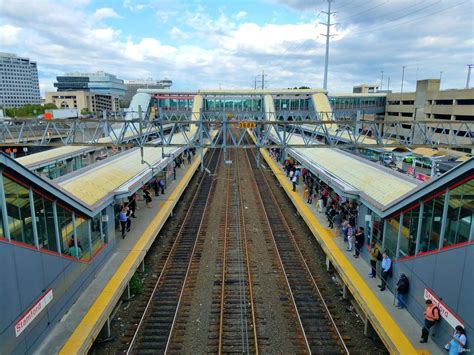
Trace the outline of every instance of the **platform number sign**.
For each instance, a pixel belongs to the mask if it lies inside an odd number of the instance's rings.
[[[252,129],[256,128],[256,122],[241,121],[239,122],[238,123],[238,128],[247,129]]]

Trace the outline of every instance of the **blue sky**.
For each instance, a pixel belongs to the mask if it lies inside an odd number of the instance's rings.
[[[112,0],[1,0],[0,5],[0,51],[9,52],[28,57],[38,62],[41,91],[52,91],[55,77],[66,72],[105,70],[123,79],[172,78],[175,89],[222,88],[247,88],[252,87],[255,76],[263,70],[268,74],[268,87],[276,88],[306,85],[315,88],[322,86],[324,59],[324,23],[327,3],[323,0],[264,0],[246,1]],[[391,89],[400,90],[402,66],[406,66],[404,89],[413,90],[417,79],[436,78],[443,72],[442,88],[462,88],[465,84],[467,70],[466,64],[474,62],[474,0],[334,0],[332,9],[337,12],[332,19],[337,25],[333,27],[330,57],[329,90],[333,92],[349,92],[354,84],[380,82],[381,71],[384,71],[384,89],[390,76]]]

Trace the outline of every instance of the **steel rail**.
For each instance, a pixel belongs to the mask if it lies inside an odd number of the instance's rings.
[[[172,256],[178,245],[178,242],[180,238],[176,238],[168,255],[163,266],[162,271],[159,276],[156,282],[152,292],[148,300],[147,304],[136,329],[133,337],[126,352],[127,355],[131,354],[136,342],[138,338],[139,333],[145,321],[147,315],[153,302],[154,297],[170,260]],[[181,235],[185,227],[191,213],[192,208],[189,208],[185,216],[182,224],[177,234],[179,236]],[[206,177],[203,176],[197,188],[196,193],[191,202],[190,205],[191,207],[197,199],[199,194],[198,193]],[[207,208],[207,204],[209,199],[209,194],[206,201],[206,202],[199,229],[200,229]],[[198,239],[197,237],[196,239],[190,260],[191,261],[195,246]],[[215,153],[215,151],[212,152],[211,160]],[[171,336],[173,325],[171,328],[170,335]],[[219,153],[218,161],[220,158],[220,151]],[[183,282],[183,290],[185,283],[187,282]],[[168,342],[167,345],[168,348]]]
[[[306,270],[310,276],[314,287],[318,294],[328,317],[346,354],[350,353],[348,348],[339,330],[329,309],[319,288],[315,280],[313,275],[308,266],[305,259],[285,218],[278,202],[274,193],[271,189],[268,181],[262,172],[266,184],[270,192],[270,196],[274,202],[277,207],[277,211],[280,216],[284,226],[288,233],[292,242],[295,247]],[[280,254],[278,253],[278,254],[280,258]]]

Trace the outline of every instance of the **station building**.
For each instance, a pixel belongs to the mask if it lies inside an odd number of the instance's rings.
[[[144,158],[151,166],[141,164],[140,148],[133,148],[89,165],[74,169],[52,180],[40,176],[4,154],[0,156],[0,257],[4,271],[0,299],[0,342],[2,352],[32,352],[94,280],[106,261],[112,258],[117,246],[117,204],[138,190],[154,176],[170,177],[170,161],[185,148],[174,147],[161,148],[144,147]],[[395,276],[391,280],[391,287],[402,272],[408,275],[412,283],[408,304],[409,313],[421,322],[424,298],[437,297],[451,314],[464,325],[470,335],[474,332],[474,314],[470,304],[473,293],[474,227],[473,216],[474,159],[468,160],[441,176],[424,182],[363,159],[341,149],[329,148],[288,148],[288,154],[338,194],[356,202],[359,206],[358,225],[366,227],[369,239],[377,241],[380,247],[388,250],[393,259]],[[331,112],[330,99],[321,90],[219,90],[176,92],[153,90],[143,90],[133,98],[130,112],[137,111],[139,104],[150,115],[158,110],[184,115],[199,111],[209,115],[229,112],[237,116],[272,112],[275,117],[293,115],[297,112],[303,116]],[[436,342],[444,342],[453,325],[444,319],[439,327],[444,330]],[[24,164],[41,169],[41,159],[51,162],[44,157]],[[62,158],[69,159],[75,154],[64,152]],[[35,317],[30,311],[41,306]],[[91,333],[86,336],[91,342],[95,335]],[[298,144],[302,137],[293,137]]]

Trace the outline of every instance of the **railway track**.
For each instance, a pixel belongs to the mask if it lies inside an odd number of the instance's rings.
[[[262,171],[258,168],[256,158],[250,150],[246,150],[247,158],[254,175],[259,194],[257,199],[260,203],[265,214],[280,266],[283,273],[298,324],[306,352],[313,353],[350,354],[340,332],[337,327],[314,278],[296,242],[273,193]]]
[[[218,345],[217,354],[228,353],[259,353],[255,309],[250,266],[242,196],[239,175],[239,155],[237,151],[232,151],[233,164],[227,166],[226,201],[226,207],[223,228],[223,242],[222,271],[220,283],[220,303]]]
[[[211,190],[214,184],[213,177],[209,174],[204,174],[201,180],[195,196],[191,203],[162,270],[155,285],[133,337],[128,345],[127,354],[136,353],[166,353],[169,347],[173,328],[193,257],[197,241],[201,231],[205,227],[203,223]],[[220,159],[220,151],[213,151],[208,167],[209,171],[215,171]]]

